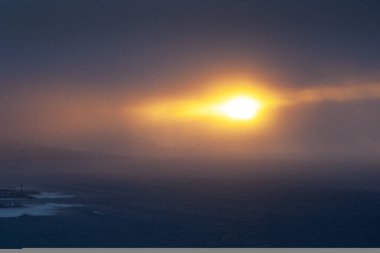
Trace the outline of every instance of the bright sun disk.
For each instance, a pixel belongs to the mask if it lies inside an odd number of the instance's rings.
[[[237,120],[249,120],[255,117],[257,114],[261,106],[259,102],[258,101],[248,97],[238,97],[230,100],[220,106],[220,112],[225,115],[232,119]]]

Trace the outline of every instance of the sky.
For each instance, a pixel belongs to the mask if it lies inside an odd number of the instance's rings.
[[[237,0],[169,1],[67,0],[63,1],[33,0],[0,0],[0,135],[2,139],[30,142],[76,149],[126,154],[155,154],[189,155],[196,154],[258,157],[270,155],[290,157],[341,157],[376,158],[380,148],[380,51],[378,47],[380,43],[380,3],[376,0],[297,0],[287,1],[275,0],[249,1]],[[147,118],[138,110],[147,105],[165,103],[168,108],[175,108],[179,103],[202,102],[205,97],[239,88],[243,84],[250,89],[258,89],[281,103],[267,111],[263,110],[261,118],[249,125],[218,126],[229,123],[217,123],[202,119],[175,119],[174,115],[157,119]]]

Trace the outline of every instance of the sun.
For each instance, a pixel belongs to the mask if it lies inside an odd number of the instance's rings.
[[[257,114],[261,106],[260,102],[254,99],[247,97],[241,96],[232,99],[226,102],[219,107],[220,112],[231,119],[236,120],[249,120],[254,118]]]

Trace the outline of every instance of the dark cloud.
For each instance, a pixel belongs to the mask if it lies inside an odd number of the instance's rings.
[[[249,68],[271,69],[266,76],[290,85],[313,85],[343,78],[347,75],[365,77],[375,75],[379,64],[379,51],[377,47],[380,41],[380,34],[378,28],[380,4],[376,1],[281,1],[117,1],[20,1],[2,1],[0,10],[2,77],[12,79],[20,73],[30,76],[64,73],[75,78],[103,77],[116,83],[115,79],[127,76],[138,79],[141,73],[149,74],[154,68],[158,72],[168,72],[172,66],[182,66],[175,71],[187,72],[193,66],[218,61],[226,61],[234,55]]]

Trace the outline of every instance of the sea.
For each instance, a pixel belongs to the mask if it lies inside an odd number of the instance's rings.
[[[70,161],[0,161],[0,188],[16,188],[23,184],[24,188],[39,191],[34,200],[19,208],[0,208],[0,248],[95,248],[206,247],[261,247],[380,247],[380,164],[367,162],[330,162],[271,160],[250,161],[230,160],[153,159],[149,160],[128,159],[112,160],[93,160]]]

